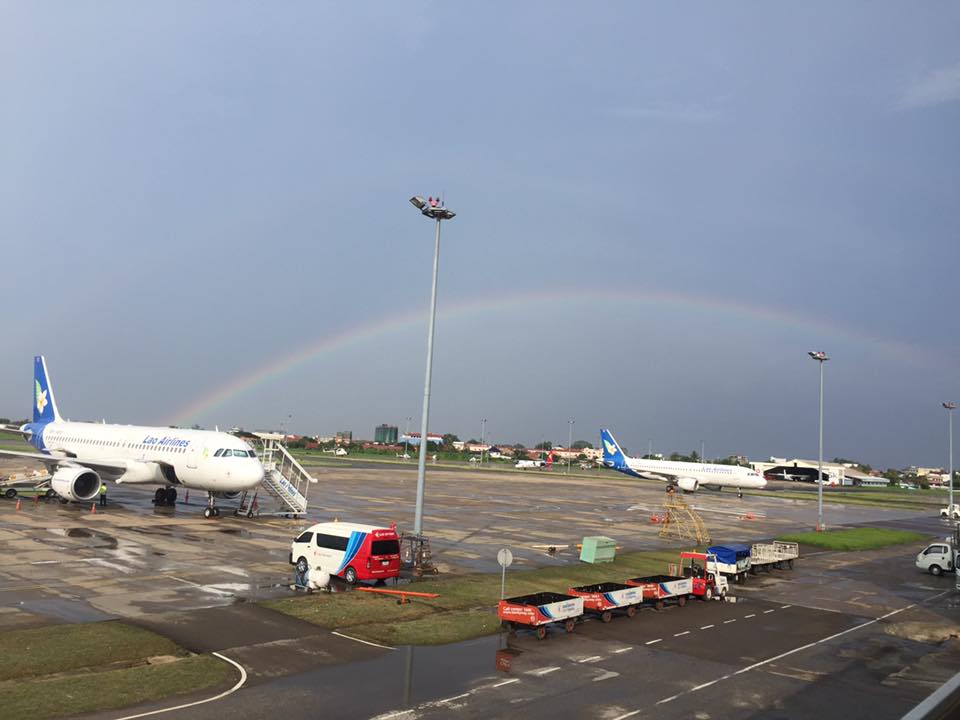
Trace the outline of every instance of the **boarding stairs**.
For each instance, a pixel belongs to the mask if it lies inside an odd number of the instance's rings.
[[[235,514],[250,517],[265,515],[273,515],[294,518],[302,517],[307,511],[309,485],[317,482],[289,452],[282,443],[283,435],[274,433],[254,433],[259,457],[264,468],[264,478],[260,486],[242,494],[241,501]]]

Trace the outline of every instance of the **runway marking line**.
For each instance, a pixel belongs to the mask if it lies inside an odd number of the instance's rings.
[[[661,642],[662,639],[656,639],[648,641],[644,644],[648,645],[651,645],[656,643]]]
[[[743,617],[746,619],[752,618],[756,616],[756,614],[749,614]]]
[[[682,632],[676,633],[675,632],[674,637],[677,637],[689,634],[691,632],[689,631],[684,631]]]
[[[603,675],[599,675],[592,680],[595,682],[599,682],[602,680],[608,680],[611,678],[620,677],[620,673],[616,672],[612,670],[607,670]]]
[[[519,678],[513,678],[511,679],[505,680],[495,684],[491,685],[490,688],[498,688],[507,685],[520,682]]]
[[[763,614],[767,614],[771,613],[775,611],[775,609],[769,609],[764,611],[763,610]]]
[[[613,653],[618,654],[627,652],[632,650],[634,648],[632,647],[624,647],[626,648],[621,648],[613,650]]]
[[[541,668],[534,670],[528,671],[527,674],[531,674],[539,677],[562,669],[558,666],[553,666],[551,667],[547,667]]]
[[[580,660],[577,662],[584,663],[589,663],[598,661],[604,658],[601,656],[591,656]]]
[[[395,648],[347,635],[337,631],[331,631],[331,634],[349,640],[371,646],[393,651]]]
[[[715,625],[713,624],[707,624],[709,625],[702,626],[701,625],[700,630],[704,630],[709,629],[715,627]]]
[[[472,693],[468,692],[459,695],[437,701],[439,703],[447,703],[452,702],[456,700],[462,699],[470,696]]]
[[[782,609],[787,609],[792,607],[792,605],[783,605],[779,608]]]
[[[723,621],[723,624],[728,624],[736,622],[736,619],[731,619]]]
[[[618,716],[612,719],[615,720],[625,720],[628,718],[638,715],[640,712],[640,710],[635,710]]]
[[[242,665],[218,652],[213,652],[212,654],[236,667],[240,673],[240,678],[236,684],[231,688],[215,696],[205,699],[175,706],[117,718],[117,720],[133,720],[136,718],[140,718],[188,708],[199,705],[218,700],[231,694],[243,686],[247,679],[247,674]]]

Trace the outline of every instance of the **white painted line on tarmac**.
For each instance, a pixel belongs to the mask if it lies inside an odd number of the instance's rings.
[[[617,672],[611,671],[607,671],[602,674],[594,678],[593,677],[593,682],[597,682],[612,678],[619,677],[620,674]]]
[[[613,650],[612,652],[616,654],[624,653],[632,650],[634,648],[632,647],[623,647],[625,648],[621,648]]]
[[[715,625],[713,624],[707,624],[709,625],[702,626],[701,625],[700,630],[704,630],[709,629],[715,627]]]
[[[528,671],[527,675],[528,673],[539,677],[560,670],[561,668],[557,666],[553,666],[551,667],[547,667],[541,668],[534,670]]]
[[[764,611],[763,610],[763,614],[767,614],[771,613],[775,611],[775,609],[769,609]]]
[[[782,609],[787,609],[792,607],[792,605],[788,605],[783,605],[779,608]]]
[[[598,661],[603,659],[603,657],[598,655],[596,656],[592,656],[579,660],[580,663],[589,663]]]
[[[749,614],[743,617],[746,619],[752,618],[756,616],[756,614]]]
[[[723,621],[723,624],[728,624],[736,622],[736,619],[731,619]]]
[[[689,631],[685,631],[677,633],[676,633],[672,636],[677,637],[689,634],[691,632]]]
[[[633,717],[639,714],[641,710],[634,710],[616,717],[612,720],[625,720],[628,718]]]
[[[492,688],[498,688],[507,685],[520,682],[519,678],[514,678],[505,680],[490,686]]]
[[[209,586],[204,585],[175,576],[167,575],[166,577],[199,589],[203,591],[223,596],[233,596],[233,593],[225,591]]]
[[[662,639],[656,639],[648,641],[644,644],[648,645],[651,645],[656,643],[661,642]]]
[[[658,705],[668,703],[678,698],[679,696],[680,695],[676,695],[657,701],[656,705]]]
[[[172,707],[126,716],[116,720],[130,720],[188,708],[199,705],[218,700],[231,694],[243,686],[247,678],[247,674],[244,668],[240,664],[218,652],[213,652],[212,654],[236,667],[240,673],[240,679],[233,687],[215,696],[205,699]]]
[[[464,693],[459,695],[437,701],[439,703],[448,703],[468,697],[472,694],[468,692],[469,693]]]
[[[411,708],[412,709],[407,709],[393,712],[377,716],[374,720],[389,720],[411,714],[415,710]]]
[[[331,634],[349,640],[371,646],[393,651],[395,648],[388,646],[365,640],[344,634],[337,631],[331,631]]]

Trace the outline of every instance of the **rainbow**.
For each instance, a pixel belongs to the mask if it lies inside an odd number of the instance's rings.
[[[773,323],[817,334],[826,338],[840,338],[862,345],[912,364],[928,367],[950,365],[948,360],[928,349],[872,336],[855,329],[847,328],[818,319],[771,306],[750,305],[730,298],[704,296],[660,290],[583,289],[570,291],[538,291],[457,301],[439,302],[438,318],[448,320],[538,304],[560,305],[598,303],[661,305],[676,309],[719,312],[751,320]],[[206,416],[212,411],[261,386],[274,381],[318,357],[331,354],[403,330],[426,324],[426,307],[422,310],[403,313],[344,330],[315,341],[236,378],[177,411],[170,423],[174,425],[186,425]]]

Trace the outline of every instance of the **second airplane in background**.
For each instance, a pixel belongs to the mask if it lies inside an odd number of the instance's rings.
[[[603,465],[632,476],[665,481],[687,492],[694,492],[701,486],[738,488],[738,496],[742,496],[742,488],[763,488],[768,483],[760,474],[750,468],[734,465],[669,461],[628,457],[621,449],[608,429],[602,429],[601,436],[603,451]]]

